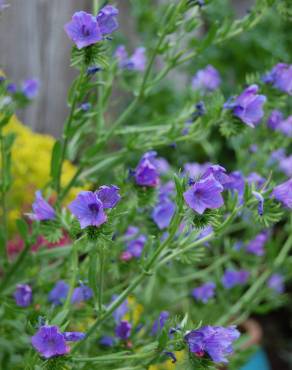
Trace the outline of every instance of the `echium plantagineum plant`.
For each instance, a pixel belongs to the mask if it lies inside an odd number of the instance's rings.
[[[289,277],[289,254],[292,247],[292,192],[291,151],[292,122],[288,115],[289,97],[292,93],[292,65],[282,60],[256,73],[246,86],[229,84],[231,96],[223,95],[221,71],[205,60],[205,68],[194,70],[182,91],[175,90],[183,99],[165,102],[163,86],[175,69],[182,74],[184,66],[191,65],[211,47],[224,48],[224,42],[245,32],[252,32],[268,11],[275,11],[273,0],[259,0],[243,19],[218,22],[202,34],[205,13],[211,5],[208,1],[177,0],[157,5],[149,32],[134,50],[117,42],[121,37],[119,9],[112,3],[98,9],[98,1],[94,1],[92,14],[78,10],[64,28],[73,45],[71,65],[77,68],[79,73],[68,94],[69,115],[65,123],[62,137],[54,145],[51,162],[51,180],[45,188],[37,191],[30,212],[17,221],[18,232],[23,241],[23,250],[11,259],[6,252],[10,236],[7,230],[7,199],[13,179],[10,172],[14,135],[5,131],[16,109],[29,103],[37,94],[38,82],[30,79],[20,87],[1,76],[0,87],[1,200],[1,330],[1,367],[8,369],[165,369],[214,369],[224,364],[237,370],[246,359],[244,323],[251,313],[271,310],[284,302],[285,282]],[[30,252],[39,235],[56,244],[65,234],[67,242],[62,247]],[[62,165],[68,158],[78,164],[75,174],[65,188],[61,184]],[[77,184],[84,188],[69,205],[64,202],[70,189]],[[125,102],[117,106],[112,90],[117,86],[125,92]],[[157,100],[168,107],[159,111]],[[144,13],[145,6],[142,0],[138,4]]]

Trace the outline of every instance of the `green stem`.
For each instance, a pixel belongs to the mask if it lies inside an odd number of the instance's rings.
[[[70,304],[71,306],[71,300],[76,282],[78,271],[78,242],[80,239],[76,241],[75,241],[72,247],[71,264],[71,273],[72,273],[70,282],[70,286],[69,290],[64,306],[64,311],[69,310]]]
[[[15,272],[19,270],[22,264],[30,249],[30,244],[26,242],[24,249],[21,252],[18,256],[16,260],[10,267],[6,273],[1,285],[0,286],[0,292],[2,292],[6,288],[8,283],[11,279],[11,278],[15,277]]]
[[[171,230],[169,235],[167,239],[163,242],[150,259],[148,263],[146,264],[145,268],[132,282],[111,304],[104,313],[99,316],[94,324],[88,329],[87,334],[87,338],[92,335],[96,331],[97,327],[101,324],[122,304],[129,294],[133,292],[136,288],[146,277],[150,275],[150,271],[159,257],[163,249],[168,246],[172,239],[175,235],[180,222],[180,208],[176,214],[171,225]],[[73,346],[72,350],[75,351],[82,346],[84,342],[80,341]]]
[[[190,244],[186,247],[175,251],[170,254],[163,259],[158,263],[157,267],[159,267],[163,265],[171,260],[192,249],[199,245],[203,244],[209,241],[214,238],[214,233],[211,233],[205,237],[198,240]]]
[[[93,15],[96,16],[98,12],[99,8],[99,0],[93,0],[92,7],[93,11]]]
[[[65,160],[66,156],[67,147],[69,142],[69,134],[70,130],[73,120],[79,94],[78,93],[79,87],[81,83],[83,76],[83,69],[80,73],[79,78],[75,87],[74,88],[74,94],[68,119],[67,120],[65,124],[62,139],[63,141],[62,146],[61,157],[59,163],[58,173],[56,181],[56,191],[58,195],[58,199],[57,202],[60,203],[59,195],[61,192],[61,181],[63,164]]]
[[[101,312],[103,308],[103,291],[104,279],[104,275],[105,259],[104,246],[101,246],[100,250],[99,251],[100,263],[99,276],[99,280],[98,299],[98,308],[99,312]]]

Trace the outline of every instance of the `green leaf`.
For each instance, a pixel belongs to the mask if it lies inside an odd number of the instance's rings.
[[[55,181],[58,175],[59,167],[60,162],[62,153],[62,145],[60,141],[59,140],[55,142],[52,152],[51,165],[51,176],[53,180],[54,181]]]
[[[19,233],[24,240],[26,240],[28,236],[29,232],[28,224],[26,223],[24,219],[18,219],[16,222],[17,228],[19,232]]]

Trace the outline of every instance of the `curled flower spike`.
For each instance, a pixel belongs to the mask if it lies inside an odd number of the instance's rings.
[[[263,216],[264,210],[264,200],[263,196],[259,193],[255,191],[252,191],[252,193],[258,201],[258,214],[261,216]]]

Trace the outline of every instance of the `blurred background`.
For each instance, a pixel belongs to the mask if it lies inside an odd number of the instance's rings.
[[[48,133],[58,137],[61,131],[63,123],[67,113],[66,100],[67,91],[74,76],[74,69],[69,67],[71,44],[63,29],[64,24],[69,21],[73,13],[77,10],[91,11],[92,7],[92,0],[6,0],[10,5],[0,17],[0,66],[10,78],[16,82],[31,77],[37,77],[41,82],[41,88],[38,100],[27,109],[19,114],[22,121],[36,131],[43,133]],[[127,41],[127,45],[134,47],[140,42],[139,36],[135,31],[135,25],[130,14],[137,10],[137,4],[142,2],[138,0],[114,0],[120,11],[119,19],[120,28]],[[255,0],[232,0],[231,4],[237,16],[244,15]],[[143,0],[151,6],[166,0]]]

